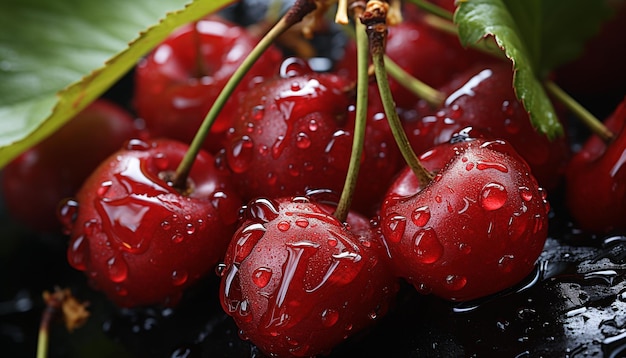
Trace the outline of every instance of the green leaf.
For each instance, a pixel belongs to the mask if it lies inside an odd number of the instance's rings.
[[[551,137],[562,135],[563,131],[551,102],[540,81],[536,76],[537,50],[537,36],[533,25],[538,17],[538,0],[511,1],[518,17],[514,17],[504,0],[468,0],[460,3],[455,15],[454,21],[458,24],[460,41],[465,46],[478,42],[485,38],[493,36],[497,44],[512,62],[515,69],[513,83],[517,96],[528,112],[533,126],[539,131]]]
[[[196,20],[233,2],[233,0],[171,0],[165,1],[143,0],[2,0],[2,9],[0,13],[0,168],[22,152],[47,137],[92,101],[102,94],[135,65],[138,59],[159,43],[174,29],[182,24]]]

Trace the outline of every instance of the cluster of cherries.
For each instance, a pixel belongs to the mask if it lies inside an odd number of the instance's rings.
[[[402,278],[420,292],[453,301],[467,301],[490,295],[517,284],[531,272],[547,238],[549,209],[547,193],[565,183],[569,210],[581,229],[599,234],[626,227],[626,106],[623,102],[604,123],[616,135],[610,145],[593,136],[577,153],[571,153],[566,135],[552,140],[535,131],[513,89],[511,64],[459,46],[458,39],[430,28],[417,14],[407,13],[406,21],[390,29],[385,53],[406,71],[446,95],[439,107],[423,102],[391,78],[390,84],[405,133],[424,167],[434,176],[426,186],[420,183],[398,149],[379,98],[376,81],[370,83],[364,148],[350,213],[344,223],[333,215],[346,177],[354,134],[356,57],[352,43],[332,72],[314,72],[302,58],[284,57],[278,48],[269,48],[253,66],[217,118],[182,188],[172,184],[176,171],[200,125],[224,85],[258,41],[244,29],[214,16],[178,29],[139,63],[135,70],[133,105],[134,115],[115,104],[98,99],[53,136],[20,156],[3,170],[3,195],[11,214],[39,230],[63,230],[69,237],[68,262],[87,276],[91,284],[119,306],[176,305],[186,289],[216,269],[221,278],[220,298],[223,308],[237,322],[242,334],[270,356],[310,356],[327,353],[337,344],[375,322],[390,309]]]

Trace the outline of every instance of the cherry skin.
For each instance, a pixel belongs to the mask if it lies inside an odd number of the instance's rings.
[[[57,208],[61,200],[74,195],[83,182],[100,163],[104,159],[122,146],[125,141],[140,134],[129,111],[103,98],[93,102],[52,135],[23,153],[3,168],[2,193],[8,211],[16,220],[32,229],[43,232],[60,232],[61,226],[56,216]]]
[[[548,190],[554,189],[561,183],[567,163],[570,157],[570,147],[565,135],[551,140],[533,128],[528,115],[521,102],[517,100],[512,84],[513,72],[510,63],[500,62],[491,62],[478,65],[461,74],[445,86],[441,90],[448,95],[442,108],[433,115],[424,116],[404,123],[405,130],[413,148],[418,154],[428,150],[434,145],[447,142],[460,129],[470,126],[492,137],[503,139],[510,143],[523,158],[529,163],[534,175],[542,186]]]
[[[616,135],[615,139],[608,145],[596,136],[590,137],[569,163],[566,174],[566,200],[567,206],[576,223],[585,231],[597,233],[607,233],[614,230],[626,229],[626,99],[623,99],[616,109],[605,121],[605,126]]]
[[[145,120],[147,128],[154,137],[166,137],[190,143],[215,100],[229,79],[258,41],[243,28],[213,16],[191,24],[185,25],[172,34],[137,65],[135,74],[134,105],[139,117]],[[260,81],[262,77],[274,71],[283,56],[276,48],[271,47],[261,57],[244,78],[212,126],[204,147],[211,152],[217,151],[221,146],[225,130],[229,128],[232,116],[237,107],[237,93],[245,90],[250,82]]]
[[[229,172],[216,168],[213,156],[201,150],[191,170],[187,187],[182,194],[167,183],[187,149],[187,145],[177,141],[161,139],[148,142],[134,140],[105,160],[85,182],[73,200],[68,200],[60,210],[60,216],[70,237],[67,255],[71,266],[85,273],[94,288],[105,293],[108,298],[121,307],[131,307],[153,305],[175,305],[185,289],[212,270],[222,258],[234,229],[241,203],[232,186]]]
[[[445,162],[431,182],[417,193],[406,196],[395,195],[395,191],[406,192],[406,188],[392,189],[381,209],[381,226],[392,268],[397,275],[404,278],[420,292],[430,293],[450,301],[465,301],[480,298],[514,286],[532,271],[546,241],[549,205],[525,161],[506,142],[478,139],[442,145],[447,147],[433,151],[431,160],[437,165]],[[434,156],[444,156],[448,161],[439,159]]]
[[[314,73],[302,60],[291,58],[284,61],[279,76],[248,90],[242,100],[239,117],[233,128],[229,130],[224,154],[225,162],[234,173],[234,178],[244,200],[250,200],[256,197],[276,197],[286,195],[304,195],[309,190],[328,189],[340,194],[347,174],[353,138],[355,114],[352,82],[332,73]],[[381,200],[385,190],[399,169],[401,157],[386,120],[379,108],[370,107],[363,154],[353,206],[369,212]]]
[[[378,235],[369,226],[368,220],[354,212],[349,215],[347,224],[343,224],[331,215],[332,208],[316,203],[304,197],[287,197],[274,199],[258,199],[250,203],[244,211],[244,220],[234,236],[227,251],[221,273],[220,297],[223,308],[234,319],[243,335],[269,356],[276,357],[312,356],[327,354],[339,343],[377,322],[386,312],[398,288],[398,280],[391,275],[384,259],[384,249]]]

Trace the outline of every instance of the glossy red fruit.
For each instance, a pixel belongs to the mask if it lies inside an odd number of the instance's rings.
[[[339,343],[377,322],[386,312],[397,291],[398,282],[388,271],[381,242],[365,218],[352,213],[346,226],[331,215],[331,208],[311,201],[303,197],[274,199],[258,199],[246,207],[244,216],[245,220],[235,234],[227,251],[221,277],[220,296],[223,308],[236,321],[242,335],[271,357],[313,356],[327,354]]]
[[[182,27],[171,35],[137,65],[135,75],[134,106],[139,116],[145,120],[147,128],[154,137],[166,137],[190,143],[213,103],[226,83],[258,41],[243,28],[214,16]],[[249,84],[260,81],[262,77],[274,73],[283,55],[273,46],[265,52],[244,78],[235,92],[246,90]],[[221,147],[224,132],[230,127],[232,116],[238,106],[236,94],[231,97],[213,125],[204,147],[212,153]]]
[[[626,99],[623,99],[613,113],[605,120],[605,124],[617,137],[608,145],[596,136],[589,138],[579,152],[577,152],[568,165],[566,176],[566,198],[567,206],[575,221],[583,230],[598,233],[606,233],[613,230],[626,228]]]
[[[451,301],[465,301],[487,296],[515,285],[531,272],[547,238],[548,213],[549,209],[545,194],[538,185],[525,162],[506,141],[471,140],[452,144],[443,144],[444,148],[435,150],[432,156],[443,156],[447,159],[431,158],[435,166],[447,162],[438,172],[432,182],[416,194],[405,196],[392,194],[400,190],[392,188],[381,211],[381,228],[391,259],[391,266],[397,275],[404,278],[420,292],[430,293]]]
[[[6,203],[7,211],[17,220],[30,228],[40,231],[55,232],[61,229],[56,214],[60,201],[66,197],[73,196],[93,170],[109,155],[120,148],[125,141],[139,134],[133,118],[128,111],[107,100],[101,99],[93,102],[52,135],[23,153],[4,168],[2,178],[2,196]]]
[[[167,178],[173,173],[187,150],[187,145],[173,140],[157,140],[149,142],[131,140],[127,147],[113,154],[100,165],[86,181],[74,199],[67,201],[59,213],[71,237],[67,254],[70,265],[86,274],[94,288],[103,292],[116,304],[123,307],[131,307],[157,304],[175,305],[185,289],[212,270],[222,257],[234,230],[241,201],[232,188],[229,172],[215,168],[213,156],[201,150],[191,170],[186,191],[182,194],[167,183]]]
[[[299,59],[288,59],[283,64],[280,76],[257,86],[248,91],[243,98],[239,119],[229,132],[225,153],[225,162],[234,173],[234,178],[245,200],[261,197],[275,197],[287,195],[304,195],[310,189],[328,189],[340,194],[347,172],[354,133],[354,100],[352,83],[340,76],[330,73],[314,73]],[[367,210],[380,201],[386,188],[399,168],[400,155],[384,115],[372,106],[369,112],[368,125],[354,203],[355,207]]]
[[[561,183],[565,169],[570,156],[570,148],[566,135],[552,140],[535,130],[530,122],[529,116],[520,101],[517,100],[512,84],[513,72],[510,63],[500,62],[493,62],[475,67],[465,72],[442,88],[443,92],[449,94],[442,108],[433,115],[405,122],[404,126],[412,146],[416,152],[420,153],[429,149],[434,145],[447,142],[455,132],[467,126],[471,126],[489,136],[503,139],[510,143],[521,156],[528,162],[534,175],[542,186],[547,189],[554,189]]]

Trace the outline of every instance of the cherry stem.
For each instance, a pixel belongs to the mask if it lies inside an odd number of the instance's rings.
[[[615,136],[602,122],[562,89],[554,81],[548,80],[544,82],[544,88],[586,125],[590,130],[601,138],[605,143],[609,143],[613,140]],[[458,29],[456,25],[447,19],[451,19],[452,14],[444,10],[451,16],[442,16],[438,14],[439,18],[431,16],[424,18],[427,24],[441,31],[458,36]],[[508,60],[503,52],[497,46],[494,42],[481,41],[470,45],[470,47],[499,59]],[[418,0],[411,0],[412,3],[423,2]]]
[[[240,65],[230,78],[218,96],[210,109],[193,139],[183,159],[177,168],[174,178],[172,182],[172,186],[182,192],[186,192],[187,180],[190,172],[198,152],[200,151],[213,123],[236,88],[248,71],[262,54],[275,42],[277,38],[285,32],[295,24],[301,21],[305,15],[315,10],[317,6],[314,0],[297,0],[287,13],[279,20],[257,44]]]
[[[590,130],[601,138],[606,144],[612,142],[615,136],[603,123],[555,83],[549,80],[544,83],[544,86],[550,94],[551,94],[580,119]]]
[[[46,305],[41,318],[38,337],[36,356],[38,358],[45,358],[48,356],[49,338],[49,331],[51,322],[58,314],[61,308],[63,301],[62,295],[57,291],[56,293],[51,295],[44,299]]]
[[[369,46],[365,26],[359,21],[355,21],[355,30],[357,50],[357,84],[355,122],[354,134],[350,159],[347,175],[341,195],[336,209],[334,215],[339,221],[344,222],[348,215],[359,172],[365,134],[367,119],[368,89],[369,85],[368,66]],[[364,2],[356,1],[351,7],[353,19],[358,19],[364,10]]]
[[[421,187],[425,187],[433,178],[433,174],[423,167],[409,142],[400,120],[395,109],[395,105],[389,85],[384,58],[384,46],[387,34],[386,13],[387,5],[383,1],[371,0],[367,4],[366,10],[361,17],[361,22],[365,25],[369,40],[369,45],[380,95],[381,99],[392,133],[403,156],[408,166],[412,169],[418,180]]]
[[[393,78],[405,88],[409,90],[418,97],[425,100],[430,105],[436,108],[442,106],[445,100],[445,96],[443,92],[439,91],[416,78],[403,69],[390,58],[388,56],[384,56],[384,63],[389,75]]]

